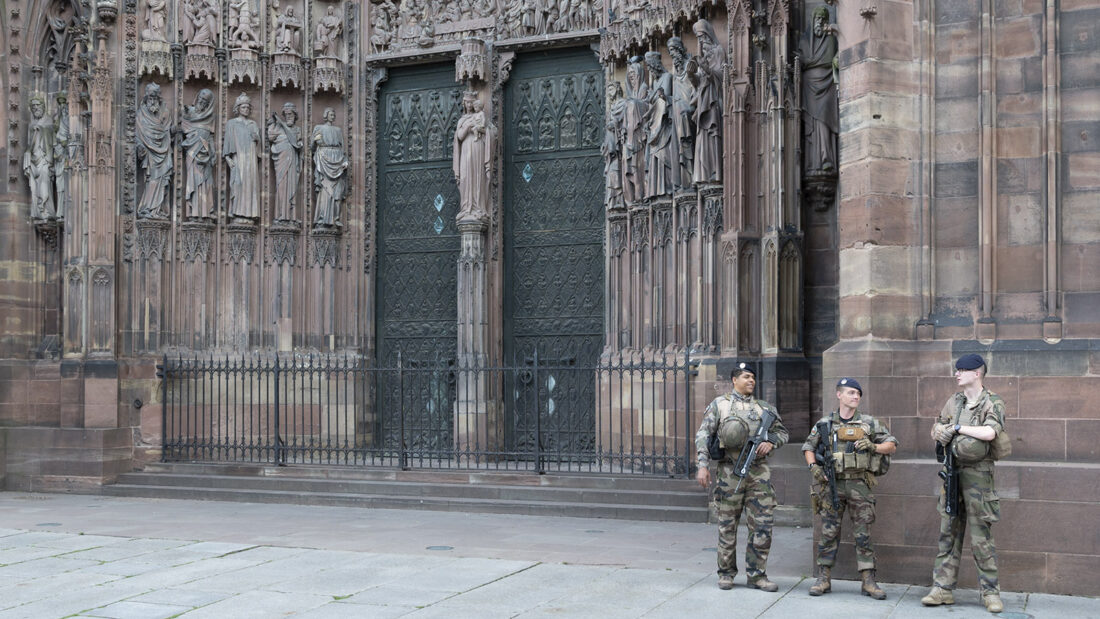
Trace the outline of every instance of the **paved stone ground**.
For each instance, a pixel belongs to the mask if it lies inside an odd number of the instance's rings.
[[[880,603],[859,595],[856,581],[834,581],[834,594],[809,598],[810,530],[778,528],[768,573],[782,587],[777,595],[738,587],[731,591],[718,591],[713,567],[716,530],[710,525],[606,520],[122,498],[0,492],[0,617],[219,618],[258,617],[477,617],[773,617],[834,616],[911,618],[988,617],[974,591],[960,591],[955,607],[926,609],[918,602],[926,589],[885,583],[889,599]],[[1007,592],[1005,617],[1100,617],[1100,599]]]

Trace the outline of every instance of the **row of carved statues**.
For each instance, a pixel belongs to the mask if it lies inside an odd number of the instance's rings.
[[[137,113],[135,134],[138,165],[143,173],[137,213],[138,219],[168,219],[174,167],[174,146],[182,150],[185,173],[183,216],[191,220],[216,218],[215,173],[218,151],[215,139],[215,96],[208,88],[198,91],[193,104],[184,106],[178,127],[173,128],[171,119],[164,113],[160,87],[153,83],[147,85]],[[31,191],[31,217],[38,222],[64,217],[57,207],[65,204],[70,171],[66,169],[68,136],[67,109],[61,109],[54,118],[47,118],[44,98],[35,94],[30,103],[32,118],[22,165]],[[261,218],[259,158],[263,145],[258,125],[251,117],[253,107],[250,98],[243,93],[234,101],[233,116],[225,123],[221,150],[228,172],[226,215],[236,222],[253,222]],[[349,163],[342,130],[336,124],[333,108],[325,108],[322,123],[315,126],[309,136],[309,147],[313,153],[314,227],[320,229],[341,227],[341,209],[347,193],[346,174]],[[267,121],[266,140],[274,167],[273,220],[277,223],[297,224],[302,216],[299,189],[304,144],[295,104],[287,103]]]
[[[183,0],[180,30],[183,42],[189,45],[202,45],[217,47],[219,40],[219,17],[222,13],[221,0]],[[270,42],[272,50],[278,53],[300,54],[302,33],[305,23],[292,6],[281,7],[279,0],[271,0],[269,7]],[[229,20],[227,32],[227,46],[235,48],[257,49],[261,47],[259,14],[253,0],[229,0]],[[343,19],[337,5],[329,5],[313,29],[313,51],[317,56],[337,57],[344,28]],[[168,42],[168,10],[174,8],[175,4],[166,0],[145,0],[145,26],[142,31],[143,41]]]
[[[592,29],[598,28],[604,0],[400,0],[382,0],[371,7],[371,46],[374,53],[406,47],[428,47],[436,41],[456,38],[461,33],[483,34],[493,30],[504,39]]]
[[[692,27],[698,41],[698,55],[690,55],[680,37],[671,37],[665,44],[673,66],[671,72],[665,69],[660,51],[649,51],[642,57],[631,58],[626,69],[626,88],[618,81],[609,82],[605,138],[602,148],[607,179],[607,203],[609,208],[619,208],[691,188],[700,183],[720,183],[722,179],[723,74],[725,63],[725,54],[709,21],[699,19]]]

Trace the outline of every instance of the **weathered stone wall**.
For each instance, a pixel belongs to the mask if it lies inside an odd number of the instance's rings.
[[[824,353],[823,407],[836,406],[831,386],[841,376],[857,377],[865,388],[864,409],[884,418],[901,443],[895,464],[879,488],[875,537],[881,579],[929,584],[940,522],[935,506],[940,483],[929,433],[932,419],[955,389],[952,361],[968,351],[983,354],[989,365],[988,387],[1005,398],[1013,455],[997,465],[996,480],[1003,520],[994,527],[1004,589],[1094,594],[1088,574],[1100,569],[1100,546],[1090,533],[1079,535],[1080,523],[1095,521],[1100,508],[1094,473],[1100,461],[1100,416],[1092,403],[1100,396],[1100,360],[1095,330],[1100,273],[1095,267],[1100,231],[1095,220],[1100,197],[1094,172],[1100,78],[1093,69],[1100,55],[1096,29],[1100,3],[954,2],[878,2],[874,13],[841,6],[841,125],[839,342]],[[850,538],[842,546],[839,574],[852,576],[854,565]],[[975,586],[973,561],[963,558],[962,586]]]

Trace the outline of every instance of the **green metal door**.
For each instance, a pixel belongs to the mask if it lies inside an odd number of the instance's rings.
[[[601,147],[604,120],[602,72],[593,52],[586,49],[528,54],[517,58],[506,89],[504,244],[505,253],[504,344],[505,359],[534,366],[537,351],[539,371],[519,373],[506,401],[509,408],[507,435],[513,449],[528,453],[537,448],[544,457],[560,461],[580,461],[595,450],[595,366],[603,346],[604,231],[604,183]]]
[[[378,384],[379,430],[387,448],[395,448],[403,432],[406,448],[413,455],[445,456],[452,447],[452,422],[453,384],[448,367],[454,363],[456,346],[457,303],[456,272],[461,240],[454,221],[459,208],[458,192],[452,169],[452,140],[461,109],[462,88],[454,83],[454,66],[434,66],[392,70],[380,93],[378,116],[378,175],[376,335],[378,365],[385,368],[396,367],[399,350],[402,356],[403,377],[387,375]]]

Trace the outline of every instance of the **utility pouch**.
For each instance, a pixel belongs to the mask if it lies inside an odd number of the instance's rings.
[[[865,437],[866,433],[864,427],[861,425],[841,425],[836,428],[837,439],[841,441],[856,441]]]

